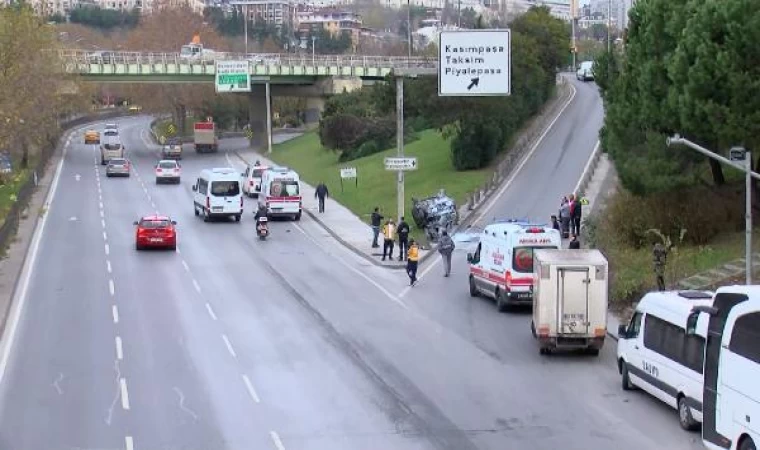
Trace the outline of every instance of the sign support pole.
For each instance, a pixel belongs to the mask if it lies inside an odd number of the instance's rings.
[[[399,157],[404,157],[404,98],[403,77],[399,76],[396,76],[396,88],[397,92],[396,99],[397,127],[397,153]],[[397,206],[398,220],[399,222],[404,215],[404,187],[405,189],[404,170],[398,170],[397,175],[398,179],[397,184]]]
[[[271,92],[270,83],[268,80],[265,84],[266,91],[265,94],[266,109],[267,119],[267,150],[270,155],[272,152],[272,128],[271,105]]]

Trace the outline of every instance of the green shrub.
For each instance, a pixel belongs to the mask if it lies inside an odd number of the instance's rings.
[[[461,171],[479,169],[485,167],[492,161],[494,157],[500,150],[502,141],[502,134],[500,128],[492,123],[474,122],[462,122],[458,130],[451,143],[452,161],[455,169]]]

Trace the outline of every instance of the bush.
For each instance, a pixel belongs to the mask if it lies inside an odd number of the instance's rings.
[[[458,131],[451,142],[452,160],[454,166],[458,171],[479,169],[488,165],[499,151],[502,141],[502,133],[498,126],[490,123],[474,122],[462,122]]]
[[[323,120],[320,125],[320,138],[323,146],[341,152],[339,160],[343,162],[370,155],[391,147],[396,131],[395,119],[389,118],[362,118],[348,114],[337,114]]]

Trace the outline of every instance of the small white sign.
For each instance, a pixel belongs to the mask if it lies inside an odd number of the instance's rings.
[[[509,96],[511,92],[511,37],[510,30],[486,30],[442,31],[439,36],[439,72],[438,76],[439,96]]]
[[[345,179],[350,178],[356,178],[357,176],[357,170],[354,166],[350,168],[341,168],[340,170],[340,174],[341,178]]]
[[[250,62],[246,60],[244,61],[231,61],[217,60],[215,68],[215,87],[217,93],[232,92],[251,92]]]
[[[385,157],[385,169],[391,171],[408,171],[417,169],[417,157]]]

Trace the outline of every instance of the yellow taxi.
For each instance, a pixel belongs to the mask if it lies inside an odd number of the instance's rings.
[[[84,134],[84,143],[87,144],[99,144],[100,142],[100,134],[98,131],[92,130],[87,130]]]

